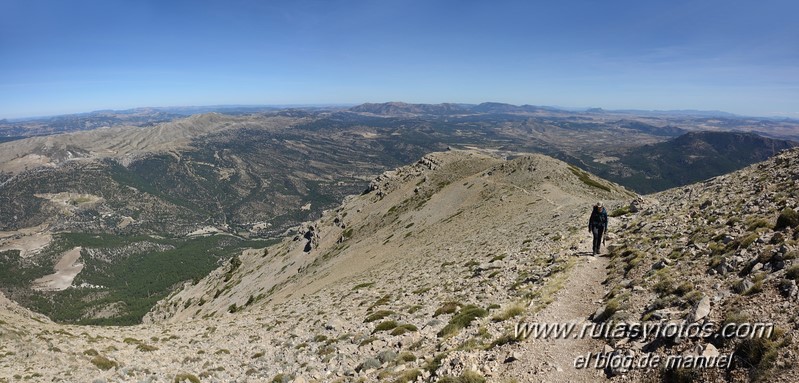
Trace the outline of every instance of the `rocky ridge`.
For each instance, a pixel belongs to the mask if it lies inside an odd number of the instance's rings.
[[[565,163],[537,154],[505,160],[474,151],[432,153],[416,164],[383,174],[367,194],[348,198],[340,208],[327,211],[320,220],[306,224],[280,243],[265,249],[249,249],[197,283],[190,283],[159,304],[147,317],[148,324],[129,327],[88,327],[55,325],[44,319],[21,319],[21,308],[2,310],[4,344],[0,348],[0,375],[46,381],[212,381],[401,381],[446,381],[445,377],[485,377],[492,381],[506,381],[503,365],[520,347],[512,332],[514,322],[547,306],[573,269],[589,259],[578,257],[588,208],[596,200],[626,199],[631,195],[619,186],[575,171]]]

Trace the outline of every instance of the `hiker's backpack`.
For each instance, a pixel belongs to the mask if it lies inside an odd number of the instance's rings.
[[[604,228],[606,226],[607,222],[607,215],[605,212],[604,207],[600,210],[592,212],[591,219],[591,225],[593,226],[600,227]]]

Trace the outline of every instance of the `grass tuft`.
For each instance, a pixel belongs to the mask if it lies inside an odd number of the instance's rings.
[[[799,214],[795,210],[788,208],[784,208],[780,213],[778,217],[775,225],[773,230],[781,230],[788,227],[793,228],[799,226]]]
[[[588,173],[580,169],[573,165],[569,165],[569,170],[581,181],[585,184],[589,186],[593,187],[610,192],[611,190],[609,187],[592,179]]]
[[[500,314],[493,317],[491,321],[498,322],[502,322],[522,314],[524,313],[524,306],[517,304],[515,304],[504,311]]]
[[[476,372],[471,370],[467,370],[459,377],[444,376],[437,382],[444,383],[484,383],[487,381],[483,376]]]
[[[472,305],[466,305],[456,314],[451,318],[449,322],[442,330],[437,333],[438,337],[448,337],[457,334],[462,329],[468,326],[471,322],[480,317],[484,317],[488,315],[488,311],[482,308]]]
[[[455,312],[461,305],[459,302],[451,301],[447,301],[449,302],[446,302],[440,307],[435,311],[433,317],[434,317],[445,314],[450,314]]]
[[[418,331],[418,329],[415,325],[411,324],[401,324],[396,327],[392,330],[391,335],[395,336],[404,334],[408,332],[414,332]]]
[[[368,316],[367,317],[364,321],[364,323],[374,322],[375,321],[380,320],[384,318],[393,314],[394,314],[394,311],[388,310],[380,310],[378,311],[373,313]]]
[[[375,328],[373,332],[374,333],[382,331],[387,331],[395,329],[398,325],[397,321],[391,320],[387,320],[389,321],[384,321],[378,324]]]
[[[149,352],[158,350],[158,347],[153,346],[143,343],[142,343],[137,346],[137,350],[138,350],[142,352]]]
[[[352,288],[352,290],[357,290],[362,288],[366,288],[371,286],[375,284],[375,282],[368,282],[366,283],[362,283],[357,285]]]
[[[98,368],[102,370],[109,370],[118,366],[117,362],[111,360],[101,355],[97,355],[91,359],[91,363],[95,365]]]
[[[186,381],[190,382],[191,383],[201,383],[200,379],[196,376],[192,374],[185,373],[181,373],[176,375],[173,381],[175,383],[180,383]]]
[[[786,269],[786,278],[794,280],[799,279],[799,265],[794,265]]]

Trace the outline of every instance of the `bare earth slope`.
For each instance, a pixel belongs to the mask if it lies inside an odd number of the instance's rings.
[[[429,154],[416,164],[385,173],[373,181],[370,193],[349,198],[340,208],[326,212],[319,221],[304,224],[296,236],[268,248],[248,250],[195,284],[189,284],[159,304],[146,318],[147,324],[129,327],[87,327],[55,325],[45,319],[23,319],[31,315],[9,303],[0,313],[3,341],[0,348],[0,375],[46,381],[88,381],[98,378],[114,381],[168,381],[195,378],[205,382],[253,381],[389,381],[441,380],[445,377],[485,377],[491,381],[538,381],[523,356],[539,349],[533,341],[513,339],[513,326],[518,320],[563,319],[555,308],[571,305],[573,296],[586,294],[578,309],[567,316],[584,316],[598,307],[605,288],[595,284],[603,279],[602,261],[583,257],[588,238],[584,227],[590,205],[597,200],[629,199],[631,195],[618,186],[575,171],[563,162],[536,154],[505,161],[473,150]],[[595,371],[584,371],[582,381],[589,381]],[[556,351],[572,358],[571,348]],[[565,283],[577,277],[581,283]],[[580,278],[587,271],[592,278]]]

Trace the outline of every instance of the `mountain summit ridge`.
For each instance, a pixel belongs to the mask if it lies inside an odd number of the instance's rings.
[[[622,187],[600,180],[592,180],[588,174],[557,160],[541,155],[527,155],[505,161],[475,150],[454,150],[428,154],[414,164],[386,172],[374,179],[364,195],[347,198],[341,207],[324,213],[320,220],[301,225],[292,238],[287,238],[279,245],[260,254],[250,253],[242,256],[255,263],[250,265],[244,260],[237,268],[222,267],[201,282],[157,305],[146,318],[153,320],[164,315],[162,308],[183,308],[167,316],[173,318],[201,316],[228,308],[230,304],[243,305],[250,296],[268,298],[271,289],[280,297],[280,284],[297,278],[300,272],[305,280],[314,280],[310,275],[326,273],[320,271],[308,274],[315,267],[329,267],[315,262],[361,257],[359,252],[395,252],[416,242],[412,239],[429,231],[450,232],[448,224],[486,208],[488,201],[498,197],[501,203],[510,198],[500,195],[502,189],[511,194],[522,194],[533,201],[559,210],[562,203],[573,198],[572,194],[580,195],[583,203],[611,195],[630,196]],[[284,270],[277,274],[291,276],[287,279],[271,278],[262,271],[259,276],[226,288],[237,275],[252,272],[247,266],[258,268],[260,262],[271,262],[279,260],[277,265],[267,266],[267,270]],[[479,218],[473,217],[475,225],[488,225],[496,219],[484,213]],[[213,298],[221,289],[228,298],[217,304]],[[188,300],[206,302],[200,307],[184,304]],[[434,252],[447,245],[439,243],[425,251]],[[339,271],[340,278],[357,277],[346,271]],[[476,229],[468,226],[461,229],[466,232]],[[283,254],[283,260],[273,254]]]
[[[348,197],[339,208],[326,211],[321,219],[301,225],[294,235],[271,247],[247,250],[202,280],[186,284],[154,309],[147,324],[128,327],[59,326],[6,300],[0,300],[1,375],[41,379],[139,381],[143,379],[219,381],[245,380],[320,381],[364,380],[437,381],[460,376],[533,381],[542,375],[553,381],[592,382],[607,374],[611,381],[644,380],[643,374],[671,379],[678,373],[706,381],[797,381],[796,309],[799,304],[797,238],[799,220],[786,211],[799,209],[799,149],[793,149],[753,166],[700,183],[640,197],[564,163],[542,155],[526,155],[506,161],[489,152],[472,150],[431,153],[412,165],[385,172],[362,195]],[[558,341],[514,339],[513,324],[556,318],[559,308],[572,310],[575,304],[594,321],[695,320],[773,322],[777,329],[773,338],[758,340],[737,339],[720,342],[704,339],[643,342],[637,339],[605,340],[611,352],[640,354],[646,350],[666,355],[690,352],[735,354],[738,362],[729,370],[572,370],[571,359],[578,348],[560,347]],[[585,255],[590,237],[584,232],[590,206],[598,200],[605,202],[613,216],[608,241],[609,257],[597,260]],[[602,298],[583,301],[575,288],[592,290]],[[583,344],[603,350],[594,340]],[[577,272],[592,272],[589,279]],[[581,283],[566,282],[581,277]]]
[[[414,164],[385,172],[374,180],[366,193],[346,198],[341,207],[326,211],[320,220],[303,224],[295,233],[272,247],[246,250],[205,278],[187,284],[154,308],[143,325],[127,327],[82,327],[22,320],[10,311],[0,314],[3,328],[20,336],[7,347],[19,348],[28,343],[38,352],[8,357],[9,365],[0,366],[1,374],[11,376],[32,367],[45,379],[66,374],[80,381],[98,378],[132,381],[152,375],[169,380],[184,372],[204,380],[221,381],[245,378],[268,380],[282,374],[307,381],[325,381],[358,376],[372,382],[380,376],[412,374],[428,378],[464,374],[472,362],[487,361],[481,375],[497,376],[502,366],[485,358],[503,359],[513,318],[540,309],[562,284],[577,258],[587,210],[594,201],[632,197],[624,188],[582,172],[566,163],[535,153],[506,160],[489,151],[455,150],[428,154]],[[438,363],[465,342],[477,342],[487,350],[466,360],[447,362],[439,370]],[[57,352],[35,336],[44,332],[57,333],[49,338]]]

